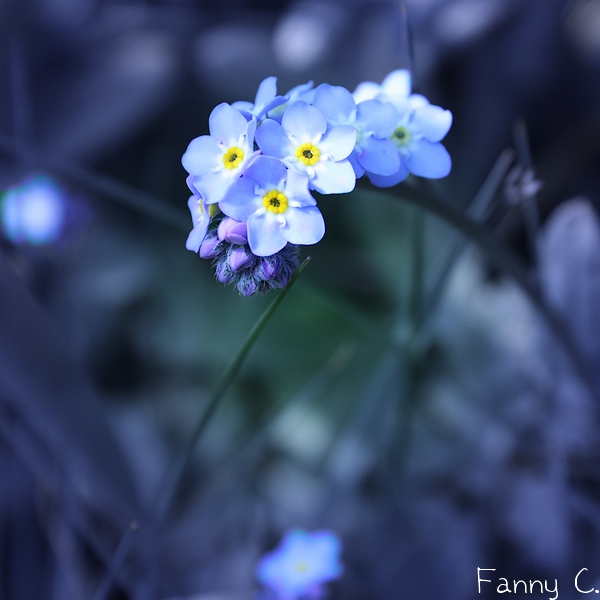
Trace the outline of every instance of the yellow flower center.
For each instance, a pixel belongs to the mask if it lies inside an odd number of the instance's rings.
[[[231,146],[223,155],[223,161],[225,168],[231,170],[237,168],[244,159],[244,153],[242,149],[236,146]]]
[[[209,219],[213,217],[218,214],[219,214],[220,210],[217,204],[212,204],[208,205],[208,211],[206,211],[202,199],[198,199],[197,202],[199,209],[200,213],[196,221],[200,224],[207,217],[206,212],[208,212],[208,217]]]
[[[392,135],[391,140],[399,147],[405,147],[410,143],[411,139],[411,135],[407,128],[403,126],[398,126]]]
[[[288,200],[286,196],[281,192],[277,190],[270,190],[263,198],[263,206],[269,211],[273,213],[278,214],[284,213],[287,209],[288,205]]]
[[[320,150],[316,146],[311,143],[304,143],[296,148],[296,156],[299,161],[305,165],[311,166],[318,162],[320,157]]]
[[[300,561],[296,564],[296,568],[297,572],[302,574],[306,572],[308,570],[308,566],[306,562],[302,561]]]
[[[199,199],[198,198],[197,203],[199,210],[199,214],[197,220],[198,224],[204,221],[205,215],[205,210],[203,204],[203,200]]]

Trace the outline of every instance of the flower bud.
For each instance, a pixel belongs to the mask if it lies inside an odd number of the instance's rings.
[[[218,236],[219,240],[228,242],[232,244],[241,245],[247,244],[247,230],[246,223],[238,221],[228,217],[225,217],[220,223],[218,227]]]
[[[199,254],[201,258],[206,259],[214,258],[220,254],[220,250],[217,250],[217,246],[220,242],[218,238],[214,235],[207,235],[202,242],[199,250]]]
[[[250,265],[254,258],[254,256],[250,250],[243,246],[232,248],[228,258],[229,265],[232,271],[237,271],[246,267]]]
[[[280,259],[276,255],[270,257],[262,258],[258,267],[256,271],[257,276],[264,281],[268,281],[274,278],[279,272],[281,264]]]
[[[233,279],[235,275],[229,266],[227,260],[220,260],[216,266],[215,270],[217,279],[222,283],[229,283]]]
[[[247,278],[242,278],[237,284],[237,288],[240,293],[246,297],[250,297],[258,291],[258,286],[251,276]]]

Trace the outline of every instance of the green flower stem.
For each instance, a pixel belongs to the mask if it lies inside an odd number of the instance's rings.
[[[255,324],[238,352],[220,378],[186,446],[178,465],[175,470],[171,479],[160,498],[155,509],[154,517],[157,524],[160,525],[168,515],[169,510],[193,456],[196,446],[225,392],[236,377],[247,355],[264,328],[281,302],[312,258],[308,256],[296,271],[287,285],[274,299]]]
[[[524,264],[515,257],[513,253],[496,240],[495,236],[486,227],[475,222],[447,203],[441,201],[418,189],[404,187],[402,197],[390,196],[371,186],[372,190],[382,196],[392,197],[420,207],[451,225],[478,246],[497,267],[511,276],[538,310],[556,339],[561,343],[575,370],[594,398],[600,405],[600,397],[595,382],[594,372],[587,360],[581,353],[578,346],[562,316],[548,306],[538,285],[532,281]]]

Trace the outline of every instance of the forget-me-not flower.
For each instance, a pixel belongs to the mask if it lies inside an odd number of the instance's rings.
[[[405,179],[409,173],[428,178],[439,178],[447,176],[451,169],[451,158],[440,141],[445,137],[452,123],[452,113],[437,106],[431,105],[423,95],[411,94],[411,74],[405,70],[398,70],[389,74],[380,85],[370,82],[365,82],[359,85],[353,95],[356,101],[368,99],[377,99],[391,102],[395,106],[398,113],[398,120],[390,139],[395,145],[400,158],[400,168],[392,175],[369,174],[371,181],[381,187],[388,187],[396,184]]]
[[[395,145],[389,138],[393,133],[398,122],[398,112],[392,103],[372,99],[361,102],[357,105],[352,95],[348,90],[340,86],[332,86],[328,84],[321,84],[316,90],[314,98],[314,104],[325,116],[330,125],[352,125],[357,131],[356,145],[350,157],[350,161],[354,168],[357,177],[361,177],[365,172],[381,175],[391,175],[397,172],[400,167],[400,159]]]
[[[260,155],[252,163],[241,178],[234,182],[220,203],[220,207],[223,212],[234,219],[247,222],[248,243],[252,252],[258,256],[270,256],[282,249],[288,242],[301,245],[317,243],[323,237],[325,229],[324,220],[308,188],[308,176],[286,166],[280,159]]]
[[[191,176],[191,183],[208,204],[218,203],[222,199],[230,185],[243,173],[245,168],[256,154],[254,150],[254,135],[256,127],[256,120],[253,116],[249,121],[237,109],[223,102],[213,109],[209,118],[209,135],[200,136],[192,140],[182,158],[182,164]]]
[[[311,188],[323,194],[351,192],[355,185],[356,178],[353,168],[347,158],[353,150],[356,142],[356,129],[348,124],[328,128],[326,118],[320,110],[302,101],[296,101],[290,105],[283,116],[281,124],[271,119],[266,119],[256,131],[256,141],[263,154],[274,156],[281,159],[294,168],[308,175]]]
[[[256,570],[257,579],[264,585],[273,590],[279,600],[294,600],[311,595],[317,595],[322,588],[323,584],[339,577],[344,569],[340,561],[341,543],[337,535],[332,532],[323,530],[311,533],[298,528],[287,532],[278,548],[263,557],[259,563]]]
[[[324,83],[315,89],[311,81],[293,88],[284,96],[277,95],[276,77],[267,77],[259,85],[254,102],[222,103],[213,110],[209,119],[209,134],[193,139],[181,160],[189,175],[187,182],[193,196],[187,201],[194,223],[185,246],[212,261],[219,281],[235,285],[241,294],[248,296],[286,285],[298,264],[298,245],[314,244],[324,236],[324,220],[309,190],[324,194],[347,193],[354,189],[357,177],[367,174],[375,185],[386,187],[402,181],[409,173],[430,178],[444,177],[451,170],[451,159],[441,142],[451,126],[452,113],[432,104],[423,96],[411,93],[411,75],[406,69],[389,73],[382,83],[364,82],[352,94],[345,88]]]
[[[369,81],[360,83],[352,95],[357,103],[364,101],[377,98],[395,102],[401,99],[407,99],[411,93],[412,84],[410,71],[404,69],[400,69],[392,72],[386,76],[381,84]]]

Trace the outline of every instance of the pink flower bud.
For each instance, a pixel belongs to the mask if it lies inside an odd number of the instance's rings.
[[[248,250],[242,246],[232,250],[229,255],[229,265],[232,271],[237,271],[246,267],[251,263],[255,256]]]
[[[241,245],[247,244],[247,228],[245,222],[240,222],[228,217],[225,217],[218,226],[218,236],[219,240],[228,242],[232,244]]]
[[[219,239],[214,235],[212,236],[207,236],[202,242],[200,247],[199,252],[200,257],[206,259],[215,258],[220,252],[216,250],[216,246],[220,243]]]

